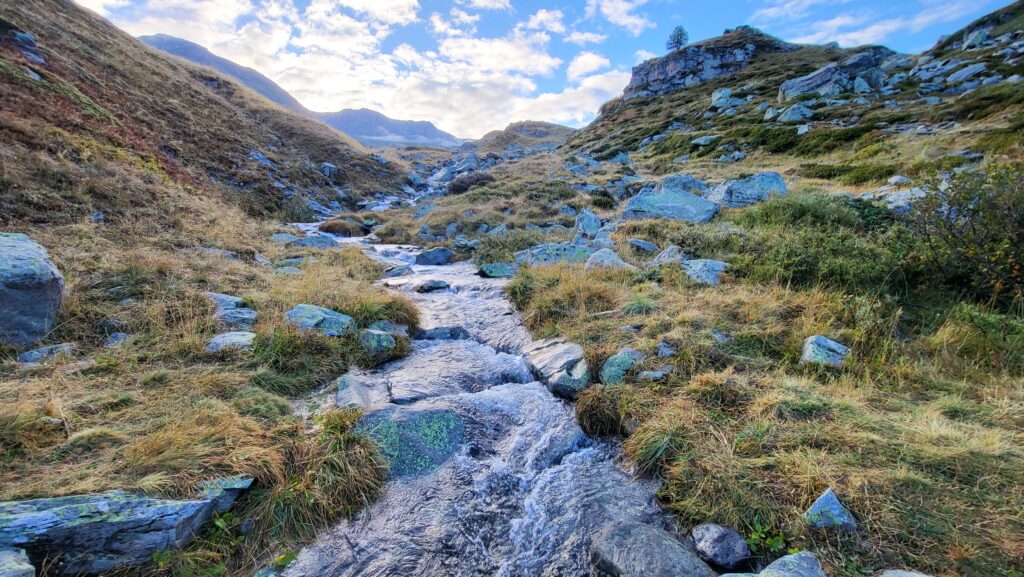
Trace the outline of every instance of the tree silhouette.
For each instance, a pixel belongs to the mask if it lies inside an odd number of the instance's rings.
[[[667,49],[671,51],[676,50],[688,44],[689,42],[689,37],[687,32],[683,26],[680,25],[675,27],[673,31],[672,31],[666,44]]]

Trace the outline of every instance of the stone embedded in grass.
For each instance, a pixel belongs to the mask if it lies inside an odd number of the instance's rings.
[[[785,181],[780,173],[772,172],[762,172],[746,178],[726,181],[713,188],[705,194],[704,198],[725,207],[738,208],[749,206],[767,200],[773,196],[786,196],[788,191]]]
[[[515,259],[518,264],[532,265],[562,263],[574,263],[586,261],[594,252],[593,248],[566,243],[548,243],[535,246],[515,253]]]
[[[583,209],[576,218],[575,225],[577,233],[587,238],[593,238],[601,228],[601,220],[598,216],[588,209]]]
[[[589,367],[584,357],[583,349],[579,344],[571,343],[560,337],[535,341],[524,347],[523,353],[527,361],[552,393],[562,398],[573,399],[580,392],[590,385]]]
[[[832,489],[828,488],[811,506],[803,515],[803,522],[809,526],[820,529],[837,529],[847,532],[853,532],[857,530],[857,524],[853,515],[840,501]]]
[[[656,356],[660,358],[666,358],[671,357],[677,354],[678,350],[677,348],[668,343],[663,341],[658,344],[656,350]]]
[[[701,283],[713,286],[717,286],[720,282],[720,276],[730,265],[724,262],[710,259],[696,259],[684,261],[682,264],[684,271],[691,280]]]
[[[350,316],[322,307],[306,304],[300,304],[285,313],[285,320],[303,330],[315,330],[327,336],[340,336],[355,330],[355,322]]]
[[[292,266],[274,267],[273,274],[280,275],[295,276],[299,275],[303,272],[300,268]]]
[[[698,525],[691,530],[691,535],[697,552],[701,559],[716,566],[727,569],[736,569],[751,559],[752,553],[744,538],[733,529],[715,524],[707,523]]]
[[[383,331],[366,329],[360,332],[360,343],[364,350],[374,355],[384,354],[395,349],[398,345],[396,338],[390,333]]]
[[[296,246],[300,247],[324,249],[329,248],[335,248],[339,246],[337,242],[331,237],[324,235],[315,235],[287,242],[287,246]]]
[[[607,385],[615,384],[619,384],[625,381],[625,377],[629,370],[644,359],[645,355],[634,349],[630,348],[623,348],[619,352],[607,359],[601,369],[600,374],[601,382]]]
[[[382,277],[386,279],[389,278],[393,278],[410,275],[414,272],[411,267],[404,265],[399,265],[386,269],[383,274]]]
[[[0,545],[17,545],[31,551],[60,554],[56,569],[67,575],[90,574],[105,574],[117,569],[151,562],[155,553],[182,547],[200,533],[203,525],[217,512],[226,511],[253,480],[247,477],[232,477],[227,479],[204,484],[202,498],[188,501],[153,498],[120,491],[0,503]]]
[[[617,269],[632,270],[637,267],[623,261],[612,249],[604,248],[592,254],[586,262],[585,270],[606,269]]]
[[[130,333],[122,332],[114,332],[109,334],[105,342],[104,346],[107,348],[113,348],[119,346],[128,340],[132,336]]]
[[[290,233],[280,233],[273,233],[270,238],[272,242],[279,244],[287,244],[293,241],[300,240],[300,237]]]
[[[778,122],[789,123],[798,123],[810,119],[814,116],[814,111],[806,105],[802,103],[797,103],[785,109],[778,118]]]
[[[450,285],[447,281],[432,279],[423,282],[415,287],[415,291],[418,293],[429,293],[450,288]]]
[[[255,323],[257,319],[257,314],[255,310],[246,307],[238,308],[221,311],[215,315],[224,328],[232,330],[243,330],[250,329]]]
[[[72,356],[77,348],[74,343],[63,343],[39,348],[24,352],[18,355],[17,360],[20,363],[41,363],[59,357]]]
[[[636,238],[632,238],[627,241],[633,248],[642,252],[649,253],[655,252],[658,250],[658,246],[654,243],[641,239]]]
[[[64,282],[63,277],[50,258],[45,248],[25,235],[18,233],[0,233],[0,314],[0,343],[16,346],[26,346],[37,342],[52,329],[62,301]]]
[[[680,543],[673,535],[662,529],[634,521],[611,522],[602,528],[591,540],[591,559],[595,567],[606,574],[621,577],[715,577],[716,573],[693,552]]]
[[[622,213],[622,218],[626,220],[636,220],[654,218],[662,218],[697,223],[701,223],[709,221],[716,215],[719,209],[718,205],[689,191],[665,187],[664,184],[654,189],[646,189],[628,201]]]
[[[422,265],[438,266],[448,264],[455,254],[449,249],[441,247],[437,247],[425,251],[416,256],[415,264]]]
[[[507,262],[501,262],[499,263],[487,263],[480,266],[479,271],[479,275],[484,278],[509,278],[514,277],[518,269],[517,263]]]
[[[254,345],[256,334],[252,332],[240,331],[219,334],[208,341],[205,347],[206,353],[214,353],[230,351],[252,350]]]
[[[838,367],[842,365],[851,352],[849,348],[837,342],[820,335],[816,335],[807,338],[804,342],[800,359],[800,364],[815,364]]]
[[[917,572],[904,570],[886,570],[881,573],[878,577],[932,577],[929,575]]]
[[[814,555],[806,550],[801,552],[784,556],[770,564],[757,574],[747,573],[739,574],[729,573],[720,575],[720,577],[828,577]]]
[[[430,472],[446,462],[454,453],[463,440],[465,423],[454,411],[444,408],[413,406],[384,408],[365,414],[358,423],[355,431],[369,437],[376,442],[382,455],[390,462],[390,473],[392,477],[406,477],[419,476]]]
[[[664,265],[673,264],[682,265],[686,258],[681,249],[675,245],[670,245],[664,249],[664,250],[651,260],[646,263],[645,266],[650,267],[656,267]]]
[[[404,325],[398,325],[388,320],[380,320],[374,322],[367,326],[368,329],[406,336],[408,335],[408,328]]]
[[[705,146],[711,144],[716,141],[720,137],[717,135],[706,135],[692,140],[690,144],[697,146]]]
[[[31,563],[26,552],[22,549],[4,547],[0,547],[0,577],[35,577],[35,568]]]

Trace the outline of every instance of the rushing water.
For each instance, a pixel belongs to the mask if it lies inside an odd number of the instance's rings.
[[[413,275],[381,281],[384,285],[411,298],[420,308],[423,328],[460,326],[467,330],[471,339],[454,341],[414,341],[411,355],[375,370],[354,373],[375,404],[421,404],[454,410],[465,422],[465,441],[451,459],[428,475],[390,480],[381,499],[353,520],[341,522],[304,549],[285,571],[285,577],[382,576],[594,576],[589,551],[590,537],[608,522],[635,520],[669,529],[670,522],[654,502],[655,484],[634,478],[620,468],[615,447],[587,438],[575,422],[573,408],[532,379],[520,351],[531,339],[503,292],[505,280],[480,278],[469,262],[443,266],[413,266]],[[363,244],[368,255],[387,264],[412,264],[419,248]],[[452,288],[424,295],[413,289],[422,282],[435,279],[447,281]]]

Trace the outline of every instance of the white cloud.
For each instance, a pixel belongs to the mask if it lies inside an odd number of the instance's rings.
[[[538,29],[560,34],[565,32],[565,26],[562,21],[564,14],[559,10],[554,10],[540,9],[530,17],[526,24],[526,28],[531,29]]]
[[[813,7],[824,4],[833,6],[847,3],[851,0],[769,0],[768,5],[755,11],[750,21],[759,24],[781,21],[791,21],[805,18]]]
[[[440,14],[436,12],[431,15],[430,20],[431,29],[438,34],[446,36],[463,36],[477,33],[475,24],[481,19],[479,15],[470,14],[454,7],[450,12],[451,19],[446,19]]]
[[[657,54],[653,52],[641,49],[635,52],[634,54],[637,63],[643,62],[652,58],[656,58]]]
[[[466,5],[472,8],[480,9],[503,10],[511,9],[511,5],[510,0],[457,0],[459,4]]]
[[[418,0],[330,0],[329,4],[335,4],[349,8],[361,14],[365,14],[376,22],[402,25],[416,22],[419,5]],[[316,2],[321,0],[313,0]]]
[[[972,12],[977,9],[977,0],[957,0],[940,4],[935,0],[926,0],[920,10],[911,16],[882,19],[868,12],[857,14],[843,13],[829,19],[815,22],[806,27],[815,32],[794,38],[796,42],[809,43],[817,43],[835,41],[844,46],[855,46],[880,43],[890,38],[893,34],[903,31],[917,32],[936,24],[953,21]]]
[[[611,63],[609,59],[597,53],[587,51],[581,53],[574,58],[569,65],[567,71],[567,77],[571,82],[576,82],[585,76],[597,71],[610,67]]]
[[[591,19],[599,13],[608,21],[626,29],[635,36],[639,36],[645,29],[657,27],[655,23],[647,18],[646,14],[638,14],[634,12],[648,0],[587,0],[586,9],[586,16]]]
[[[604,42],[608,37],[599,33],[574,31],[563,38],[564,42],[575,44],[582,46],[591,43],[598,44]]]
[[[121,7],[130,4],[132,0],[75,0],[76,3],[97,13],[103,15],[109,14],[110,9]]]

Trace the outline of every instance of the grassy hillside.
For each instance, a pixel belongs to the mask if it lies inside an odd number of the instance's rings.
[[[323,124],[281,109],[232,81],[150,49],[69,1],[33,1],[0,4],[0,230],[23,232],[47,248],[66,280],[65,299],[54,330],[40,345],[75,342],[76,354],[34,367],[13,362],[17,351],[0,346],[0,501],[118,489],[176,496],[193,496],[198,480],[231,474],[252,474],[258,483],[233,516],[191,550],[158,559],[161,573],[216,575],[226,569],[241,571],[338,517],[356,511],[377,493],[387,470],[373,446],[350,432],[356,413],[335,412],[314,423],[292,416],[292,400],[342,374],[350,364],[373,366],[388,359],[367,354],[355,337],[340,339],[301,334],[283,322],[282,313],[301,302],[348,312],[362,326],[384,319],[416,325],[412,304],[370,286],[382,269],[356,250],[312,250],[271,243],[270,234],[286,230],[279,219],[302,217],[306,197],[340,201],[338,188],[353,198],[399,187],[398,168],[375,161],[358,144]],[[205,343],[221,331],[204,290],[238,295],[258,313],[253,355],[207,354]],[[248,539],[236,538],[238,522],[254,518],[257,528]],[[105,346],[114,331],[132,335],[118,347]],[[19,45],[16,31],[35,35],[37,47]],[[274,274],[281,260],[300,269],[293,275]],[[329,177],[321,173],[321,162],[335,163],[339,172]],[[293,201],[285,202],[283,190],[293,191]]]
[[[510,146],[528,149],[536,147],[556,147],[564,143],[571,135],[575,133],[575,129],[551,123],[535,121],[522,121],[513,123],[504,129],[489,132],[472,144],[475,150],[482,153],[504,153]]]

